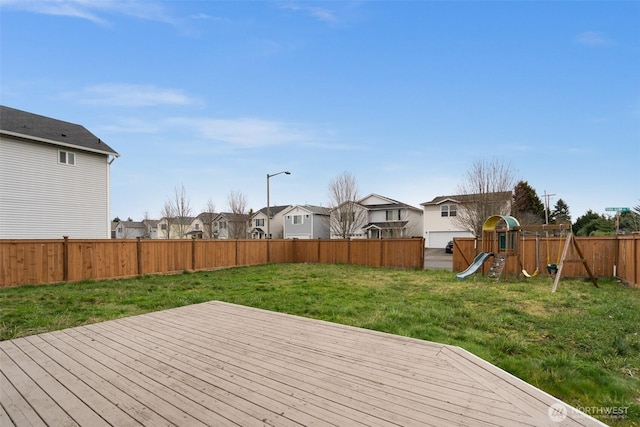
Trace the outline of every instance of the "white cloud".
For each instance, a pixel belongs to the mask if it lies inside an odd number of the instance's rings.
[[[141,107],[163,105],[191,105],[199,102],[195,99],[190,97],[180,90],[167,88],[161,88],[151,85],[139,85],[108,83],[85,87],[82,92],[70,95],[83,104],[102,105],[129,107]]]
[[[326,8],[304,5],[299,3],[295,3],[291,2],[280,5],[280,8],[293,11],[305,13],[311,16],[320,21],[334,23],[338,21],[337,17],[334,11]]]
[[[103,15],[118,14],[154,21],[175,24],[174,20],[167,12],[163,4],[149,0],[148,1],[130,0],[38,0],[31,1],[19,0],[0,0],[0,5],[6,9],[18,10],[41,14],[59,16],[65,16],[87,20],[104,25],[110,23]]]
[[[299,143],[307,140],[311,136],[307,132],[292,124],[276,121],[252,118],[223,119],[203,118],[172,118],[168,123],[172,125],[189,126],[195,129],[203,138],[215,141],[225,142],[244,147],[252,147],[276,145],[291,143]]]
[[[222,22],[227,23],[232,22],[227,18],[225,18],[204,13],[197,13],[190,16],[190,19],[206,21],[217,22]]]
[[[161,127],[157,123],[133,118],[121,118],[119,119],[114,119],[101,127],[106,132],[120,134],[149,134],[158,133],[161,131]]]
[[[612,44],[612,42],[604,33],[593,31],[586,31],[576,35],[575,40],[577,43],[588,46],[604,46]]]

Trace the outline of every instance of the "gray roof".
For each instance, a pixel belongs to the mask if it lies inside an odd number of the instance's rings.
[[[390,208],[394,208],[401,207],[408,208],[416,210],[421,210],[421,209],[388,197],[373,193],[357,201],[357,203],[365,207],[369,210],[385,210]],[[385,199],[390,203],[374,204],[365,204],[364,201],[371,197],[375,197]]]
[[[301,207],[315,214],[325,215],[329,215],[330,213],[330,209],[326,207],[319,206],[313,205],[303,205]]]
[[[269,208],[269,212],[272,216],[276,215],[286,209],[291,207],[291,205],[283,205],[281,206],[270,206]],[[267,214],[267,207],[264,207],[254,214],[261,213],[265,215]]]
[[[230,222],[239,222],[248,221],[250,217],[248,214],[241,214],[229,212],[219,212],[214,219],[215,220],[221,219],[225,219]]]
[[[130,221],[121,221],[117,224],[121,224],[130,229],[136,228],[141,229],[146,229],[146,225],[142,222]]]
[[[74,147],[88,151],[117,156],[118,158],[119,154],[87,129],[80,125],[59,120],[23,111],[4,106],[0,106],[0,132],[5,134],[28,139],[33,139],[48,143]]]
[[[478,199],[479,194],[465,194],[463,195],[458,195],[438,196],[429,202],[420,203],[422,206],[437,205],[444,203],[442,202],[451,201],[457,203],[466,203],[474,201]],[[482,196],[486,197],[488,194],[492,194],[502,198],[508,199],[513,194],[509,191],[504,191],[506,192],[488,193]]]

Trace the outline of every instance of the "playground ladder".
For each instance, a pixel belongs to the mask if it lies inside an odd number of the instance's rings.
[[[496,254],[494,257],[493,263],[489,271],[488,277],[493,278],[497,281],[499,280],[502,273],[506,264],[507,254]]]

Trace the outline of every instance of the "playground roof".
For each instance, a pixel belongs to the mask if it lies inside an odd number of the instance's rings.
[[[482,227],[483,231],[494,231],[497,225],[502,221],[506,224],[507,230],[511,230],[515,228],[520,226],[520,225],[517,219],[511,216],[495,215],[488,218],[484,223]]]

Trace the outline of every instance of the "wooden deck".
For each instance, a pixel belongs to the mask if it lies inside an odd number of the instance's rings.
[[[559,401],[460,348],[220,302],[209,302],[149,314],[0,342],[0,425],[95,426],[173,425],[186,426],[269,426],[449,426],[590,426],[603,424],[569,407],[565,407],[568,416],[559,424],[549,416],[549,406]]]

